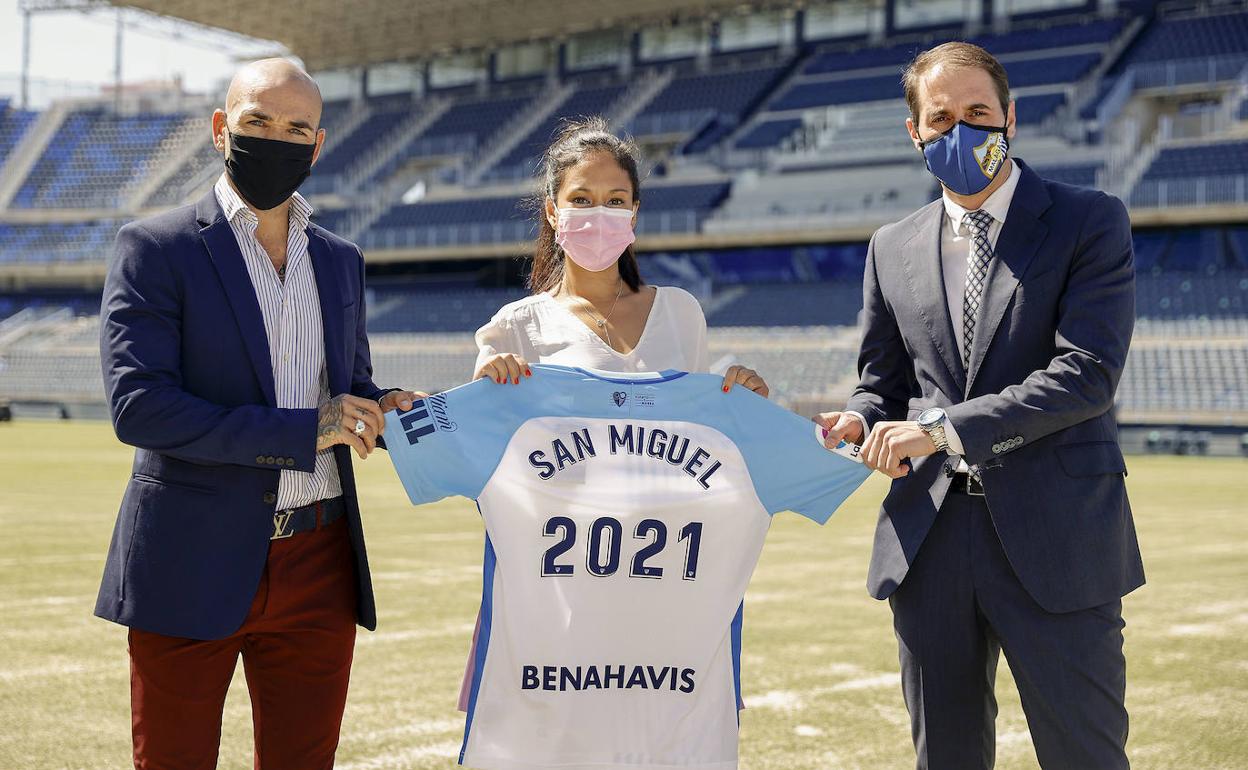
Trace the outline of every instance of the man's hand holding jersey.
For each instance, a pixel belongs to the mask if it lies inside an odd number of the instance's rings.
[[[398,390],[387,393],[376,401],[342,393],[319,406],[316,445],[317,452],[341,443],[353,448],[363,460],[376,448],[378,438],[384,431],[384,413],[397,409],[406,410],[411,408],[413,400],[426,397],[425,393],[417,391]]]
[[[817,415],[814,419],[824,430],[824,443],[829,448],[835,448],[842,440],[862,446],[861,456],[866,466],[894,479],[904,477],[910,472],[910,466],[903,460],[928,456],[938,451],[932,439],[915,421],[879,422],[865,437],[863,423],[857,415],[849,412],[830,412]]]

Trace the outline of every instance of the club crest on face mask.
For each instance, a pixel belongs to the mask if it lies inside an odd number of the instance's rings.
[[[579,266],[590,272],[600,272],[610,267],[635,240],[632,224],[633,210],[599,206],[588,208],[555,208],[558,216],[555,241],[568,257]]]
[[[979,126],[960,121],[953,129],[935,138],[922,142],[921,147],[928,170],[948,189],[960,195],[975,195],[989,186],[1003,167],[1008,154],[1009,145],[1005,127]]]
[[[225,159],[226,170],[241,196],[258,210],[266,211],[275,208],[291,197],[305,179],[309,177],[316,144],[303,144],[228,133],[230,149]]]

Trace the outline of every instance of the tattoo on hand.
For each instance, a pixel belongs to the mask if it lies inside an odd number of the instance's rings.
[[[317,449],[320,450],[333,445],[341,427],[343,416],[343,401],[342,396],[336,396],[319,408],[317,438]]]

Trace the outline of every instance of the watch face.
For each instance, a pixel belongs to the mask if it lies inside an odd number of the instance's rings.
[[[929,408],[920,413],[917,421],[920,427],[933,427],[941,423],[945,417],[945,411],[939,408]]]

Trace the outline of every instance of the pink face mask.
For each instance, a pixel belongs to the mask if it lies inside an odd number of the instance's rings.
[[[577,265],[588,271],[599,272],[611,267],[635,239],[632,224],[633,210],[600,206],[589,208],[570,208],[556,209],[558,216],[558,225],[556,229],[556,242]]]

